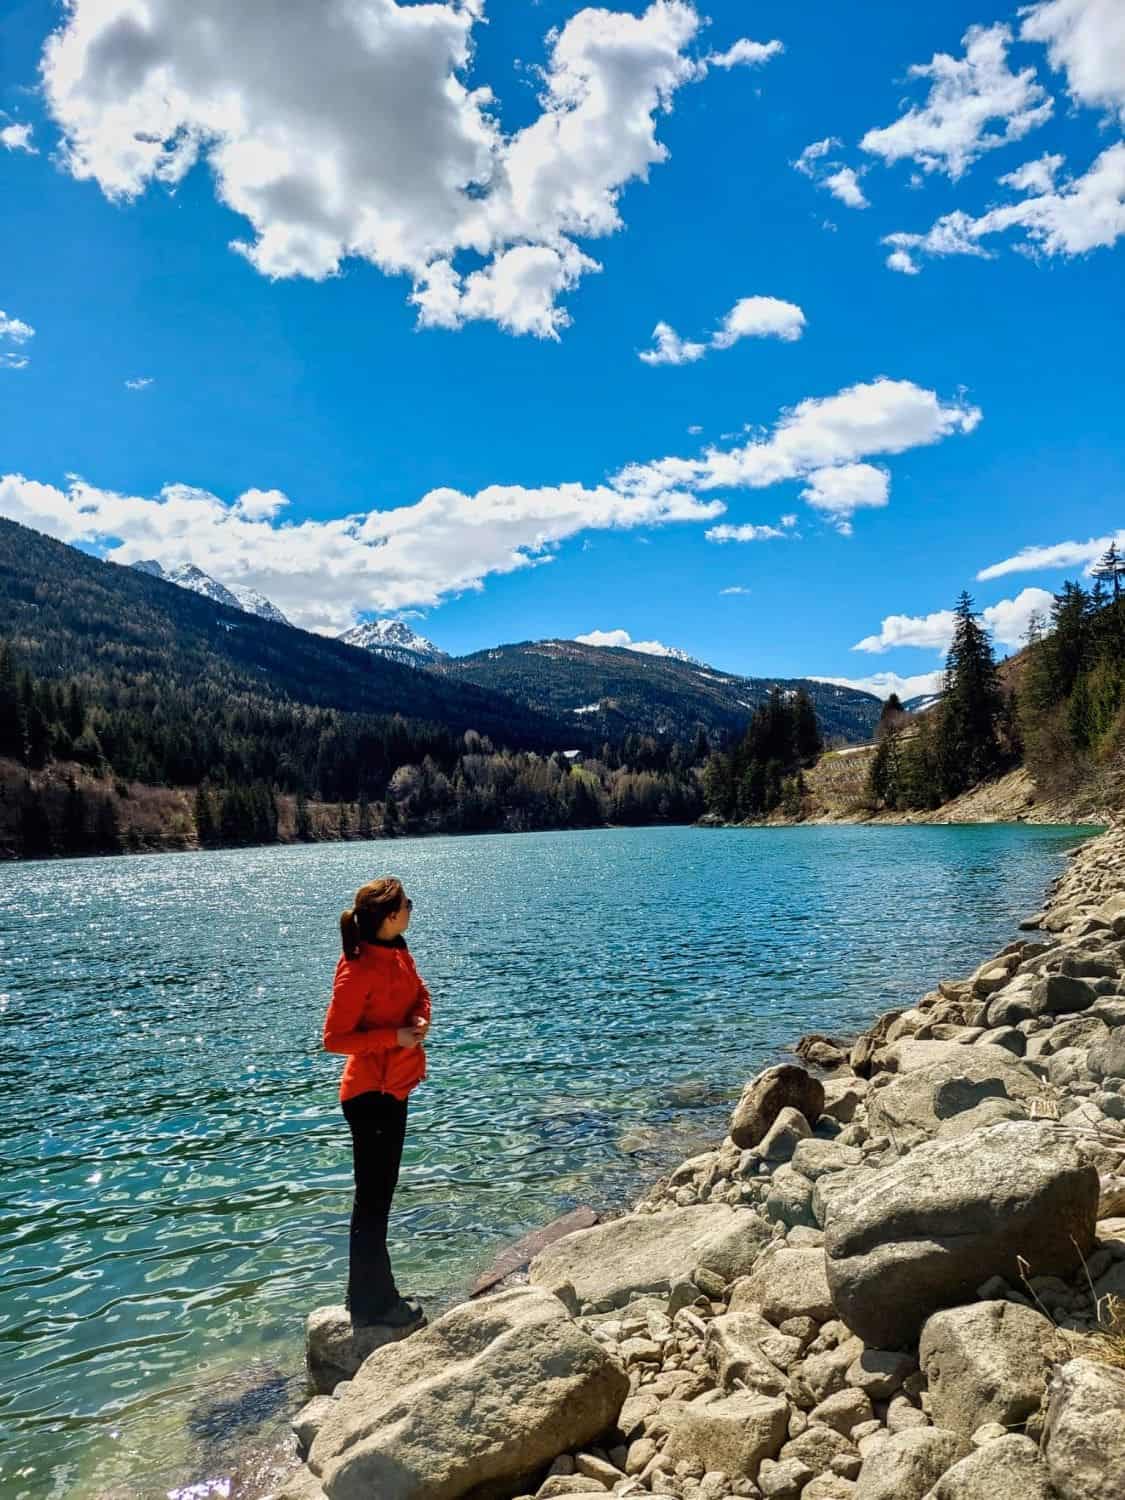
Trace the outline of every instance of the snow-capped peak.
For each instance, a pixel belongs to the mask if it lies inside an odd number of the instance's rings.
[[[192,591],[218,604],[282,624],[289,624],[283,613],[269,600],[255,589],[242,585],[226,586],[193,564],[184,562],[166,570],[155,558],[132,563],[135,569]]]
[[[384,618],[359,623],[338,637],[347,644],[361,648],[403,664],[418,667],[444,658],[448,655],[426,638],[419,635],[402,619]]]

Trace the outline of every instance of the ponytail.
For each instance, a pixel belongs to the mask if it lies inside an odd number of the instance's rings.
[[[342,913],[340,920],[340,925],[343,953],[350,962],[358,956],[360,940],[359,924],[356,912],[353,907]]]

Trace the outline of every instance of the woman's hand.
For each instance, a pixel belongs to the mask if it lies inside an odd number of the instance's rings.
[[[397,1032],[398,1045],[407,1048],[412,1048],[421,1044],[429,1030],[429,1022],[420,1016],[416,1016],[407,1026],[399,1028]]]

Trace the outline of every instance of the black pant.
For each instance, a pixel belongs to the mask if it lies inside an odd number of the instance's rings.
[[[407,1121],[407,1102],[384,1092],[368,1091],[343,1102],[342,1107],[352,1135],[355,1187],[349,1239],[349,1272],[346,1305],[356,1321],[374,1321],[394,1303],[398,1297],[386,1242],[390,1209],[399,1174]]]

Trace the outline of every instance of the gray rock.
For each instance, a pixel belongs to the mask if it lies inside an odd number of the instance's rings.
[[[667,1210],[656,1214],[630,1214],[566,1236],[544,1249],[531,1264],[528,1277],[533,1285],[551,1287],[570,1281],[581,1303],[619,1307],[643,1293],[668,1294],[675,1283],[688,1279],[700,1264],[729,1281],[749,1270],[771,1235],[769,1225],[753,1211],[722,1204],[705,1204]]]
[[[857,1484],[855,1500],[922,1500],[947,1470],[969,1453],[968,1443],[957,1434],[934,1427],[911,1429],[893,1434],[866,1459]]]
[[[1120,1500],[1125,1493],[1125,1371],[1094,1363],[1086,1359],[1075,1359],[1065,1364],[1051,1382],[1043,1445],[1048,1472],[1061,1500]]]
[[[1033,1070],[1004,1049],[975,1044],[968,1046],[955,1044],[928,1044],[948,1046],[952,1051],[944,1058],[871,1089],[867,1097],[868,1125],[873,1135],[889,1135],[901,1149],[908,1149],[933,1136],[943,1121],[980,1104],[985,1098],[996,1097],[1026,1102],[1043,1097],[1045,1086]]]
[[[1027,1037],[1013,1026],[1001,1026],[984,1032],[980,1041],[974,1045],[990,1045],[997,1046],[1012,1053],[1015,1057],[1023,1057],[1027,1047]]]
[[[1033,1441],[1021,1434],[1005,1434],[986,1444],[948,1469],[924,1500],[1054,1500],[1047,1470]]]
[[[817,1248],[802,1249],[782,1246],[765,1250],[748,1277],[740,1281],[732,1292],[730,1305],[733,1310],[757,1307],[771,1324],[778,1325],[792,1317],[809,1317],[823,1323],[834,1315],[827,1281],[824,1250]]]
[[[825,1232],[828,1284],[837,1313],[868,1344],[892,1349],[913,1341],[928,1315],[966,1299],[992,1275],[1017,1275],[1021,1256],[1034,1274],[1070,1274],[1093,1245],[1098,1189],[1097,1170],[1083,1162],[1061,1131],[1045,1121],[999,1124],[957,1141],[930,1143],[831,1200]]]
[[[855,1077],[827,1080],[824,1085],[825,1095],[823,1112],[845,1126],[853,1121],[856,1111],[864,1099],[868,1085],[866,1081]]]
[[[896,1351],[869,1348],[865,1348],[862,1353],[849,1367],[846,1373],[847,1384],[863,1392],[872,1400],[887,1400],[899,1390],[906,1378],[917,1369],[917,1362],[911,1355]]]
[[[396,1344],[387,1346],[363,1365],[313,1441],[308,1464],[331,1500],[419,1500],[455,1500],[480,1486],[516,1481],[565,1452],[585,1445],[614,1425],[628,1391],[628,1378],[599,1345],[570,1319],[559,1300],[537,1288],[519,1287],[453,1308],[431,1326]]]
[[[855,1484],[832,1474],[824,1474],[812,1480],[801,1493],[801,1500],[854,1500],[858,1490]]]
[[[1088,1070],[1095,1078],[1116,1077],[1125,1076],[1125,1030],[1118,1030],[1096,1044],[1090,1049],[1088,1059]]]
[[[1065,1048],[1074,1046],[1088,1048],[1108,1036],[1107,1024],[1100,1015],[1088,1012],[1082,1015],[1069,1018],[1052,1027],[1038,1038],[1038,1056],[1049,1056]]]
[[[797,1500],[805,1486],[814,1476],[813,1470],[799,1460],[793,1458],[784,1460],[764,1460],[760,1465],[757,1483],[766,1500]]]
[[[837,1141],[811,1138],[800,1142],[795,1151],[791,1163],[791,1168],[813,1182],[827,1174],[862,1166],[864,1159],[862,1149],[841,1144]]]
[[[959,1138],[989,1126],[1008,1121],[1028,1118],[1027,1107],[1022,1103],[1003,1097],[991,1097],[983,1099],[978,1105],[953,1116],[939,1124],[935,1139],[944,1141]]]
[[[785,1440],[789,1408],[785,1399],[745,1393],[722,1397],[710,1392],[685,1406],[674,1417],[663,1452],[672,1460],[693,1460],[703,1465],[704,1471],[719,1470],[733,1477],[755,1479],[762,1459],[776,1458]]]
[[[348,1311],[341,1305],[330,1305],[315,1309],[308,1316],[306,1323],[306,1366],[311,1387],[316,1394],[329,1395],[340,1382],[350,1379],[368,1357],[378,1349],[406,1338],[425,1323],[403,1329],[393,1329],[378,1325],[353,1329]]]
[[[931,1416],[936,1424],[970,1438],[983,1422],[994,1421],[1010,1429],[1021,1425],[1038,1409],[1046,1387],[1051,1361],[1060,1349],[1054,1325],[1033,1309],[1004,1301],[987,1301],[940,1311],[929,1319],[922,1330],[919,1352],[921,1367],[928,1381]]]
[[[854,1335],[835,1347],[812,1353],[791,1373],[795,1395],[799,1402],[811,1409],[829,1396],[845,1387],[848,1370],[863,1351],[862,1341]]]
[[[291,1428],[296,1440],[298,1456],[304,1459],[307,1455],[312,1443],[324,1422],[334,1408],[333,1397],[326,1395],[318,1395],[304,1405],[292,1419]]]
[[[874,1415],[870,1399],[863,1391],[850,1387],[833,1394],[817,1405],[809,1415],[810,1423],[819,1423],[831,1428],[850,1440],[855,1428],[872,1420]]]
[[[812,1128],[805,1116],[795,1108],[785,1107],[779,1113],[757,1147],[753,1148],[758,1159],[774,1166],[778,1166],[790,1160],[801,1141],[812,1135]]]
[[[765,1354],[762,1347],[764,1337],[782,1338],[758,1313],[734,1311],[715,1318],[708,1323],[704,1339],[704,1355],[720,1387],[730,1390],[736,1380],[752,1390],[769,1395],[778,1395],[788,1391],[789,1383],[785,1375]]]
[[[798,1110],[806,1119],[815,1121],[824,1109],[824,1086],[803,1068],[793,1064],[785,1064],[765,1070],[746,1087],[731,1116],[730,1135],[739,1148],[755,1147],[764,1137],[781,1110],[788,1107]]]
[[[814,1227],[816,1223],[812,1207],[813,1183],[789,1165],[779,1167],[772,1175],[764,1202],[765,1216],[772,1222],[782,1224],[787,1229],[799,1226]]]
[[[842,1455],[853,1455],[856,1450],[847,1437],[831,1426],[811,1422],[801,1434],[786,1443],[781,1451],[782,1459],[795,1458],[810,1467],[814,1473],[826,1471],[834,1459]]]

